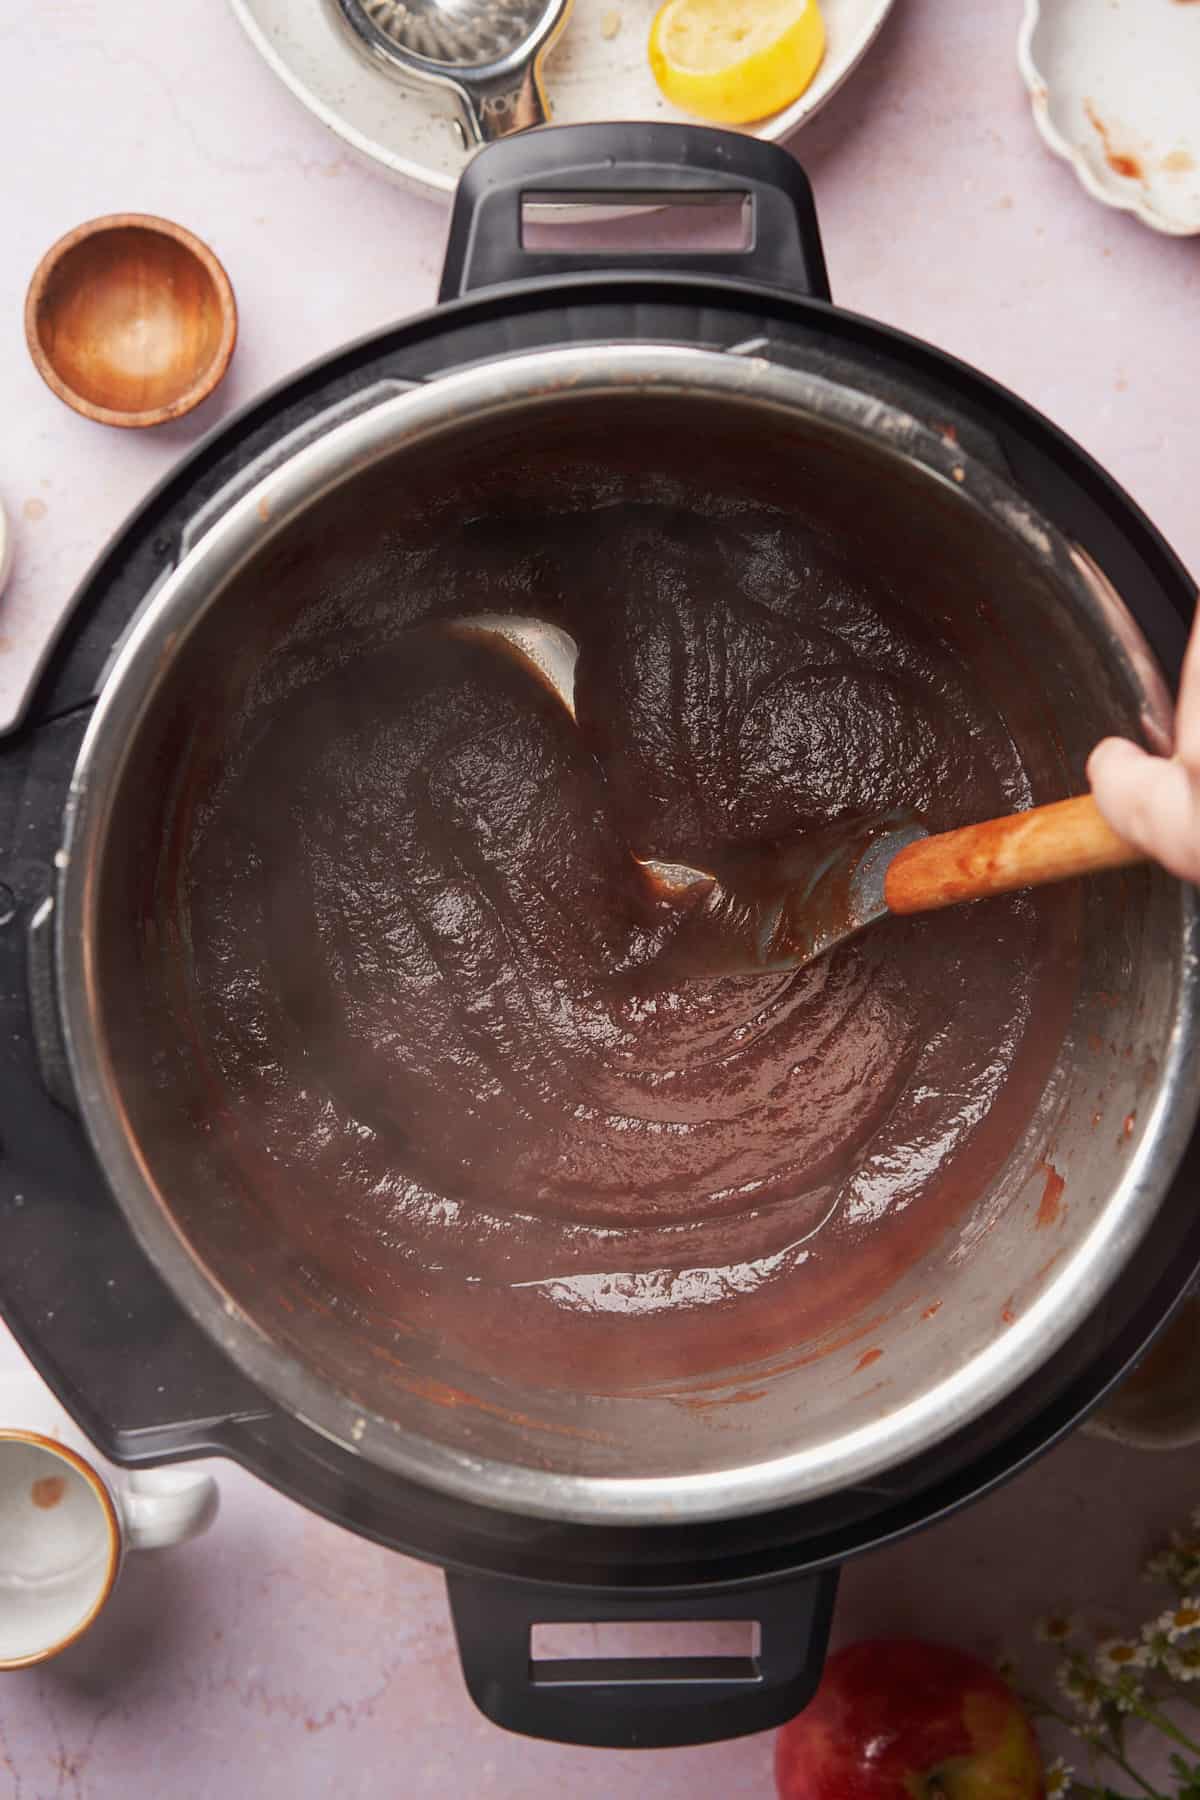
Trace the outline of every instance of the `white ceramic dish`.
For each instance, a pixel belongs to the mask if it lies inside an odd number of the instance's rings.
[[[1049,148],[1072,165],[1087,191],[1107,205],[1133,213],[1153,229],[1177,235],[1200,233],[1200,0],[1028,0],[1019,41],[1019,65],[1031,96],[1035,122]]]
[[[455,133],[449,102],[428,90],[410,90],[369,65],[356,50],[327,0],[230,0],[235,14],[264,60],[310,111],[349,145],[405,183],[425,193],[450,195],[468,158]],[[546,85],[555,123],[570,123],[609,119],[683,120],[685,116],[663,99],[649,70],[645,47],[657,0],[577,0],[563,38],[546,62]],[[895,0],[822,0],[829,47],[811,87],[792,106],[753,128],[757,136],[773,140],[785,137],[816,112],[850,74],[877,35]],[[605,37],[616,19],[616,35]]]
[[[159,1550],[185,1541],[207,1530],[218,1510],[219,1492],[211,1475],[185,1466],[123,1473],[104,1460],[28,1365],[0,1373],[0,1673],[39,1663],[69,1647],[95,1622],[110,1598],[122,1561],[129,1550]]]
[[[11,532],[3,505],[0,502],[0,594],[4,590],[11,568],[13,553]]]

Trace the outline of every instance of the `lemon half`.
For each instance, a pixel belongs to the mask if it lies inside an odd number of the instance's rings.
[[[654,18],[649,39],[649,60],[654,77],[665,96],[683,110],[713,122],[737,124],[759,120],[794,102],[809,86],[823,58],[826,43],[824,22],[816,0],[666,0]]]

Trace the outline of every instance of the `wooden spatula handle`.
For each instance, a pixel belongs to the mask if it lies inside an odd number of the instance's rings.
[[[905,914],[934,909],[1074,876],[1123,866],[1143,860],[1141,853],[1110,829],[1090,794],[922,839],[900,850],[888,867],[885,882],[885,901],[892,912]]]

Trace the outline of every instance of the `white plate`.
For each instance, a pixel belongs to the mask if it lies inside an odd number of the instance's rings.
[[[13,552],[12,538],[6,514],[2,503],[0,503],[0,593],[3,593],[11,567]]]
[[[1106,204],[1132,213],[1156,230],[1178,235],[1200,233],[1200,0],[1028,0],[1019,42],[1019,65],[1030,92],[1036,125],[1050,149],[1070,163],[1088,192]]]
[[[468,158],[457,142],[447,102],[431,91],[411,90],[368,64],[354,48],[328,0],[230,0],[235,14],[264,60],[308,109],[349,145],[419,191],[450,195]],[[547,59],[545,81],[554,120],[559,123],[638,118],[682,121],[687,117],[663,99],[650,72],[645,48],[657,0],[577,0],[563,37]],[[810,88],[790,107],[753,128],[757,137],[782,139],[820,108],[853,70],[878,33],[895,0],[823,0],[828,50]],[[602,27],[610,13],[621,19],[616,36],[606,40]]]

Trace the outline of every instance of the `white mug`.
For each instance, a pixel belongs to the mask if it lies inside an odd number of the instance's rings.
[[[105,1463],[31,1370],[0,1375],[0,1672],[45,1661],[76,1641],[96,1620],[111,1597],[126,1551],[167,1547],[205,1531],[217,1513],[219,1494],[212,1476],[183,1466],[122,1474]]]
[[[1200,1290],[1194,1285],[1165,1329],[1129,1375],[1082,1428],[1087,1435],[1110,1439],[1131,1448],[1155,1451],[1172,1451],[1200,1444]]]

